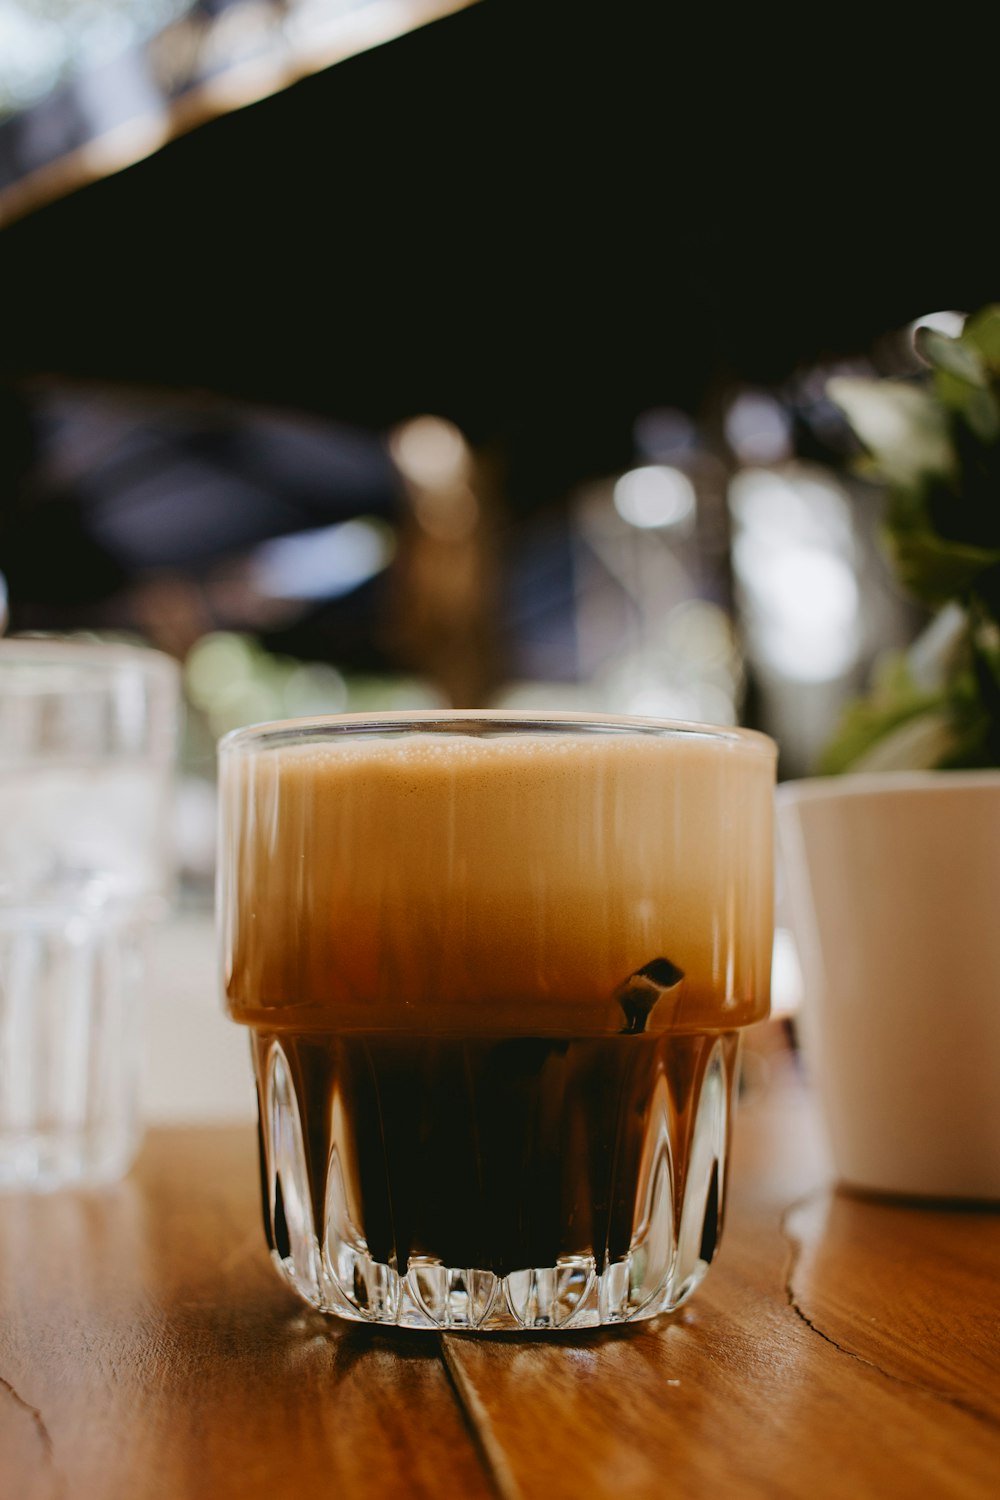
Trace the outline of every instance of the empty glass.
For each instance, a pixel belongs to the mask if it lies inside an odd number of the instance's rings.
[[[137,1096],[144,936],[150,922],[164,914],[171,880],[170,816],[178,702],[178,671],[170,658],[145,648],[55,640],[0,640],[0,1186],[56,1187],[65,1183],[106,1181],[123,1174],[134,1157],[141,1135]]]

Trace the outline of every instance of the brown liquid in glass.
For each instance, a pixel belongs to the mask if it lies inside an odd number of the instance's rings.
[[[657,1096],[669,1099],[675,1219],[679,1219],[700,1082],[717,1036],[648,1034],[593,1038],[301,1035],[280,1036],[300,1108],[314,1223],[323,1224],[328,1165],[336,1155],[347,1200],[373,1260],[404,1270],[412,1257],[430,1257],[447,1266],[473,1266],[502,1275],[528,1267],[555,1265],[563,1257],[594,1255],[598,1271],[627,1254],[637,1230],[637,1213],[646,1191],[644,1160],[651,1152],[649,1123]],[[710,1262],[719,1230],[721,1208],[717,1182],[703,1231],[702,1258]],[[272,1246],[283,1256],[281,1212],[276,1211],[273,1235],[267,1210],[264,1223]],[[254,1042],[262,1061],[273,1037],[257,1032]]]
[[[599,1272],[640,1244],[651,1179],[668,1151],[675,1223],[680,1219],[701,1085],[714,1055],[731,1083],[738,1028],[766,1014],[770,957],[770,857],[771,759],[698,740],[605,739],[380,741],[269,752],[224,766],[225,822],[238,833],[223,854],[223,919],[230,1014],[251,1027],[260,1081],[280,1045],[299,1112],[313,1222],[322,1238],[332,1185],[370,1259],[400,1271],[421,1260],[506,1274],[591,1255]],[[710,1261],[719,1229],[723,1185],[712,1165],[701,1257]],[[271,1246],[284,1259],[289,1249],[280,1180],[264,1213]]]

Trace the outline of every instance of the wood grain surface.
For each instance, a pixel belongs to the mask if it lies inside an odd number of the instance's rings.
[[[553,1336],[428,1335],[356,1327],[315,1315],[283,1287],[269,1264],[259,1223],[256,1149],[252,1133],[241,1128],[154,1131],[131,1178],[106,1192],[0,1197],[0,1500],[117,1500],[331,1496],[386,1500],[397,1496],[640,1497],[997,1497],[1000,1486],[1000,1213],[918,1207],[851,1197],[828,1188],[810,1100],[790,1070],[775,1064],[740,1108],[729,1215],[719,1259],[692,1303],[673,1316],[621,1330]]]
[[[442,1475],[450,1476],[455,1493],[477,1498],[493,1493],[433,1337],[376,1330],[324,1319],[284,1289],[268,1260],[260,1221],[256,1140],[251,1130],[219,1128],[203,1131],[172,1129],[152,1133],[134,1176],[108,1192],[0,1200],[0,1495],[5,1500],[184,1500],[189,1497],[419,1496],[441,1494]]]

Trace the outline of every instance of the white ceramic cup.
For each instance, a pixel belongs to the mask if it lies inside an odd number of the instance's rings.
[[[889,772],[786,783],[778,789],[777,826],[787,914],[798,948],[803,977],[802,1036],[807,1065],[819,1094],[837,1173],[844,1183],[872,1191],[945,1198],[1000,1200],[1000,772]]]

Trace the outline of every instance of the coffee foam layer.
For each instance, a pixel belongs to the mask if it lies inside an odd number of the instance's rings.
[[[376,738],[351,736],[223,756],[222,916],[228,1002],[234,1017],[258,1024],[319,1027],[448,1026],[620,1029],[618,994],[628,976],[655,960],[666,960],[685,976],[652,1008],[651,1027],[722,1029],[754,1019],[766,1011],[771,941],[771,810],[774,759],[765,742],[734,737],[593,733],[483,736],[420,733]]]

